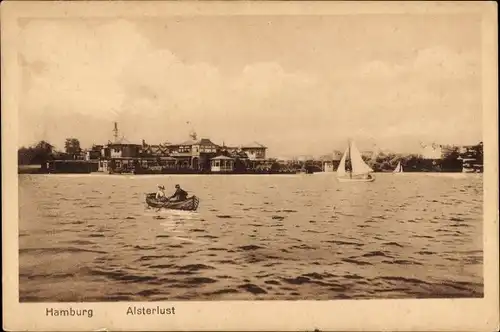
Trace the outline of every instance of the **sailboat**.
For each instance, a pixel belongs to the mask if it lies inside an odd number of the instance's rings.
[[[337,177],[340,182],[371,182],[375,180],[375,177],[369,173],[374,172],[363,160],[359,151],[353,141],[349,141],[347,149],[344,153],[337,170]],[[351,162],[350,163],[350,167],[346,167],[347,161]]]
[[[403,168],[400,161],[399,161],[396,167],[393,172],[394,173],[403,173]]]

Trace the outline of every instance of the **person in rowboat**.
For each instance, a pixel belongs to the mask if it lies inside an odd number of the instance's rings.
[[[174,194],[170,197],[169,196],[169,200],[179,201],[183,201],[187,199],[188,193],[180,187],[180,185],[176,184],[178,185],[175,185],[176,190]]]
[[[156,200],[166,200],[166,196],[164,191],[165,189],[166,188],[162,185],[158,185],[158,190],[156,194]]]

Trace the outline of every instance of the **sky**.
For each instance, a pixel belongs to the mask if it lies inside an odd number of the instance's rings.
[[[84,148],[112,139],[113,122],[118,121],[120,133],[133,142],[145,141],[151,144],[186,141],[191,130],[219,144],[238,145],[256,141],[266,145],[272,156],[319,155],[345,149],[347,139],[354,139],[361,149],[384,149],[403,152],[417,152],[421,142],[444,144],[474,144],[482,140],[481,65],[481,17],[470,14],[438,15],[360,15],[299,16],[177,16],[143,19],[25,19],[21,21],[19,62],[22,70],[19,117],[19,146],[27,146],[44,139],[62,149],[66,137],[77,137]]]

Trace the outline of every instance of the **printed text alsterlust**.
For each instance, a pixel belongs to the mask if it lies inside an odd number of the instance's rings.
[[[152,308],[129,306],[127,311],[127,315],[166,315],[175,314],[175,309],[174,307],[168,308],[163,308],[159,306],[157,306]]]

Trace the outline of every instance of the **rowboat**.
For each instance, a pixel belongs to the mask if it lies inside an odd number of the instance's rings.
[[[183,201],[179,201],[157,200],[155,193],[147,193],[146,196],[146,201],[147,205],[153,208],[161,209],[161,208],[178,210],[189,211],[193,211],[197,210],[199,204],[199,200],[196,196],[192,196]]]

